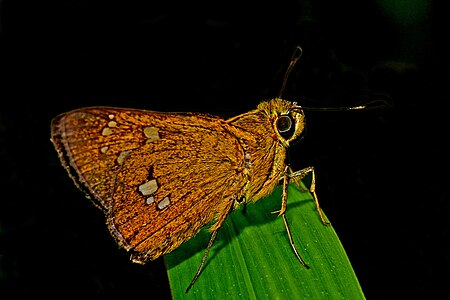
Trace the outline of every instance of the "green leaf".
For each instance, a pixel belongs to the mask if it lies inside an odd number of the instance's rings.
[[[232,213],[219,231],[200,276],[189,292],[184,292],[195,274],[203,256],[211,234],[205,229],[170,254],[164,255],[173,299],[306,299],[364,299],[364,295],[346,254],[332,226],[324,226],[319,217],[311,193],[300,191],[296,185],[290,184],[288,202],[286,213],[295,244],[301,256],[311,268],[307,269],[301,265],[292,250],[282,218],[272,212],[281,209],[281,187],[276,188],[270,196],[248,205],[246,215],[240,209]]]

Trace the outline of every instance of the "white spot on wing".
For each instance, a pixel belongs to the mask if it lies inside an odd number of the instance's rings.
[[[139,190],[143,196],[147,196],[152,194],[159,188],[155,179],[152,180],[148,181],[143,184],[139,186]]]
[[[131,152],[131,150],[128,150],[120,152],[119,156],[117,157],[117,161],[119,164],[123,164],[123,163],[125,159]]]
[[[111,135],[113,132],[110,128],[106,127],[105,127],[102,132],[102,135],[106,136],[107,135]]]
[[[153,196],[151,196],[146,199],[146,203],[149,204],[154,203],[155,200]]]
[[[111,127],[116,127],[117,123],[118,122],[113,121],[109,121],[111,122],[108,122],[108,126]]]
[[[159,133],[159,129],[155,127],[145,127],[143,130],[144,135],[150,140],[148,141],[155,141],[160,139]]]
[[[108,146],[105,146],[100,149],[102,153],[106,154],[105,153],[107,152],[108,148]]]
[[[167,207],[169,204],[170,206],[170,201],[169,197],[166,197],[158,203],[158,207],[159,209],[163,209]]]

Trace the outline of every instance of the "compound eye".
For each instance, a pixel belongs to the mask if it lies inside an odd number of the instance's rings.
[[[289,140],[293,135],[295,131],[294,118],[290,115],[282,115],[277,118],[276,123],[276,128],[278,132],[284,139]]]
[[[287,132],[291,129],[292,125],[292,118],[288,115],[281,115],[283,116],[279,116],[276,122],[277,129],[280,134],[283,133]]]

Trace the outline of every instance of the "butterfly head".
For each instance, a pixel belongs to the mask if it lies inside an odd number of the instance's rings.
[[[268,113],[272,122],[272,127],[278,139],[285,147],[289,146],[291,142],[301,135],[305,128],[305,117],[302,108],[295,102],[286,101],[279,98],[275,98],[263,103],[264,106],[267,106],[263,109]]]

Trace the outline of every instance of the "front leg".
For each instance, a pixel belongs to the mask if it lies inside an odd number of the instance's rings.
[[[318,213],[321,220],[324,225],[330,225],[330,224],[324,217],[321,209],[319,203],[315,190],[316,183],[315,180],[315,174],[314,167],[310,166],[298,171],[294,172],[289,168],[290,173],[287,173],[287,175],[291,181],[297,182],[304,178],[307,174],[311,173],[312,177],[311,182],[309,189],[309,191],[313,196]],[[282,202],[282,206],[283,208],[283,204]]]
[[[292,169],[288,166],[286,166],[283,174],[280,180],[282,180],[282,201],[280,210],[273,212],[279,214],[283,219],[290,243],[293,250],[300,262],[305,268],[309,268],[309,267],[300,255],[294,243],[290,229],[288,221],[285,214],[287,205],[288,189],[288,185],[290,181],[295,181],[298,185],[298,181],[305,177],[308,173],[312,173],[312,179],[311,184],[309,190],[312,194],[321,220],[324,225],[329,225],[330,223],[326,221],[320,208],[316,193],[315,192],[315,175],[313,167],[308,167],[296,172],[292,172]]]
[[[282,198],[281,209],[273,213],[279,213],[279,214],[283,219],[284,223],[288,236],[291,246],[296,256],[299,260],[302,265],[306,268],[309,269],[309,267],[300,255],[295,245],[290,229],[288,221],[285,214],[286,209],[287,205],[288,187],[289,181],[289,173],[288,175],[289,166],[286,166],[282,179],[283,180],[282,187]]]

